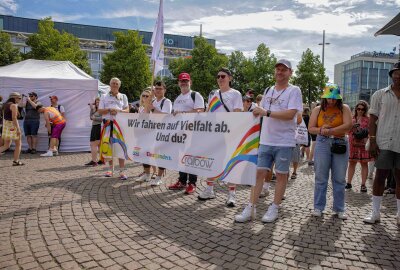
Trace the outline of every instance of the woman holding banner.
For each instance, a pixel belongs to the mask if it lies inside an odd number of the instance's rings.
[[[222,68],[218,71],[217,78],[216,76],[219,89],[214,91],[213,95],[208,100],[207,112],[239,112],[243,111],[243,103],[241,93],[235,89],[231,88],[231,82],[233,78],[232,74],[230,70],[226,68]],[[207,188],[200,193],[198,197],[199,200],[207,200],[215,198],[214,185],[214,181],[210,179],[207,179]],[[229,190],[228,197],[226,203],[227,207],[234,207],[236,202],[235,195],[236,185],[229,184]]]
[[[119,92],[121,81],[115,77],[110,80],[110,92],[106,95],[101,98],[98,110],[98,113],[103,115],[103,119],[105,120],[102,132],[102,136],[100,146],[100,155],[104,157],[105,163],[108,159],[110,166],[105,173],[105,177],[112,177],[113,173],[113,164],[112,141],[111,141],[113,130],[113,123],[115,116],[119,113],[129,113],[129,109],[128,100],[126,95]],[[127,180],[127,176],[125,172],[125,160],[120,158],[119,159],[119,164],[120,168],[119,175],[121,180]]]

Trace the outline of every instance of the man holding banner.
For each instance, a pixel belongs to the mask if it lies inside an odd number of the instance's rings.
[[[127,97],[125,94],[119,93],[121,82],[118,78],[112,78],[110,81],[110,92],[101,98],[98,110],[98,113],[103,115],[104,123],[101,135],[100,150],[100,156],[104,158],[106,162],[108,159],[110,167],[105,173],[105,177],[112,177],[113,173],[113,156],[114,156],[112,144],[114,143],[113,138],[115,128],[113,123],[117,114],[122,113],[129,113],[129,106]],[[119,157],[119,162],[120,170],[119,175],[121,180],[127,180],[127,176],[125,172],[125,159]]]
[[[226,68],[222,68],[218,71],[217,78],[217,82],[219,86],[219,90],[213,91],[213,95],[209,99],[207,112],[243,112],[243,104],[242,97],[241,93],[237,90],[231,88],[231,82],[233,78],[232,74],[230,70]],[[199,200],[207,200],[215,198],[214,185],[215,180],[211,179],[207,179],[207,188],[200,193],[198,197]],[[229,190],[228,197],[226,203],[227,207],[234,207],[236,203],[235,197],[236,193],[236,185],[232,184],[229,184]]]
[[[173,106],[174,115],[180,113],[187,113],[204,112],[204,100],[201,94],[197,92],[191,90],[191,79],[189,73],[181,73],[178,77],[178,83],[181,93],[175,100]],[[197,179],[197,175],[185,173],[180,171],[178,181],[174,184],[167,187],[171,190],[180,190],[185,189],[185,194],[191,194],[195,192],[196,185]],[[189,184],[186,183],[189,181]]]
[[[253,115],[263,117],[260,139],[260,144],[258,152],[257,173],[256,185],[250,197],[250,202],[246,207],[241,214],[235,216],[235,222],[245,222],[251,220],[255,215],[256,209],[255,209],[267,172],[271,171],[273,163],[275,163],[276,181],[274,201],[269,207],[262,219],[263,222],[274,222],[278,217],[278,210],[285,192],[293,148],[296,146],[295,132],[297,124],[295,115],[299,112],[302,112],[302,95],[299,87],[289,84],[289,80],[292,74],[292,67],[290,62],[285,59],[280,59],[275,66],[275,85],[266,89],[260,105],[253,110]]]

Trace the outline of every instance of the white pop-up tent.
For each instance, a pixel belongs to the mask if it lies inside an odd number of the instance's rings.
[[[89,117],[90,109],[87,103],[93,103],[94,99],[98,94],[98,81],[68,61],[58,61],[26,60],[21,62],[0,68],[0,93],[3,97],[3,101],[7,100],[9,93],[16,91],[26,95],[30,92],[35,91],[38,95],[39,101],[45,106],[50,106],[50,101],[49,97],[54,95],[58,97],[58,104],[64,105],[67,124],[62,135],[62,139],[60,151],[65,152],[69,152],[90,151],[90,146],[89,142],[91,126],[91,121]],[[45,151],[48,147],[48,142],[47,131],[44,125],[45,122],[42,115],[38,138],[39,136],[38,151]],[[23,137],[24,148],[26,148],[26,139]],[[22,120],[20,123],[22,129]]]

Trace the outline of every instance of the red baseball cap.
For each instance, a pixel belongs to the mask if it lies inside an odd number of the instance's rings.
[[[54,96],[50,96],[50,98],[52,98],[58,101],[58,97],[53,95]]]
[[[180,75],[179,73],[178,79],[179,81],[184,80],[190,80],[190,75],[187,73],[181,73]]]

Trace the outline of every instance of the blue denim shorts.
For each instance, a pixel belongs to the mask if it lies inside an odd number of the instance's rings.
[[[285,174],[289,172],[290,165],[293,151],[294,147],[276,146],[272,146],[264,145],[260,144],[258,151],[258,156],[257,169],[264,169],[271,170],[274,163],[275,163],[275,171],[278,173]]]

